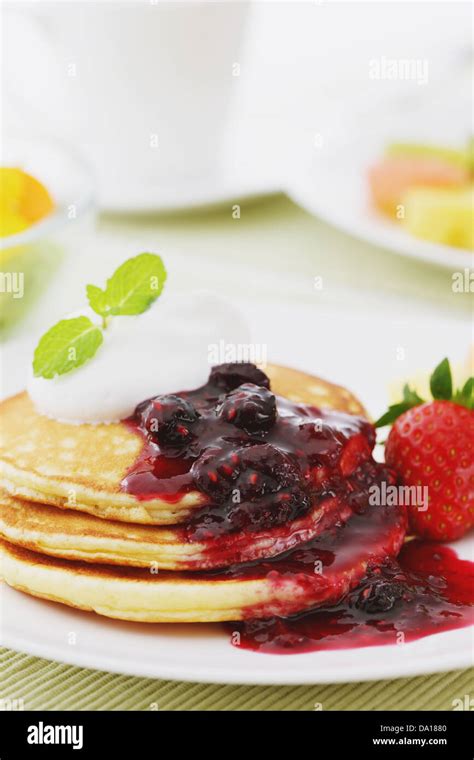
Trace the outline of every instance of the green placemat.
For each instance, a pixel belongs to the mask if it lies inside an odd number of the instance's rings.
[[[38,658],[0,648],[0,697],[8,706],[8,700],[23,700],[24,709],[39,710],[245,710],[299,710],[304,711],[327,710],[452,710],[454,700],[460,700],[467,705],[474,690],[474,669],[395,680],[344,684],[304,686],[246,686],[188,683],[133,677],[80,668]]]

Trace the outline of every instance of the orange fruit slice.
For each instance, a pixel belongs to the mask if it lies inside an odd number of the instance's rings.
[[[54,203],[47,189],[37,179],[18,168],[0,167],[0,236],[5,236],[15,234],[26,229],[52,212],[54,208]]]

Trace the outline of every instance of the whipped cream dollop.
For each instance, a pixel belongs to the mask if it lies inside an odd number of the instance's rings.
[[[38,412],[59,421],[78,424],[116,422],[131,415],[138,403],[153,396],[193,389],[203,385],[208,378],[216,345],[245,345],[250,343],[249,328],[239,310],[217,295],[203,291],[187,295],[166,292],[142,315],[113,317],[109,325],[103,332],[104,339],[95,356],[78,368],[52,379],[30,376],[27,390]],[[80,311],[100,325],[100,318],[89,309]]]

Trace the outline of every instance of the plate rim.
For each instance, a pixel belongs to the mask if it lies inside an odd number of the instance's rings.
[[[397,660],[387,657],[385,667],[376,674],[366,672],[362,666],[350,669],[346,674],[323,672],[319,675],[305,675],[297,671],[274,676],[269,672],[254,669],[253,676],[243,676],[239,666],[227,669],[225,673],[202,668],[197,668],[194,672],[176,667],[167,667],[163,665],[150,671],[133,659],[124,665],[111,658],[96,658],[83,653],[75,657],[62,652],[59,657],[53,646],[29,644],[21,641],[11,642],[8,637],[1,637],[0,644],[11,650],[76,667],[135,677],[191,683],[276,686],[285,685],[289,686],[365,682],[389,680],[448,672],[454,670],[471,668],[474,663],[466,656],[468,652],[456,651],[434,664],[435,654],[426,660],[419,660],[401,665]],[[277,658],[286,657],[311,657],[322,652],[291,655],[278,655],[251,653],[257,657]],[[389,645],[375,648],[389,651],[398,645]],[[432,635],[443,636],[450,631]],[[359,652],[354,648],[351,652]],[[409,642],[406,647],[415,642]]]
[[[185,181],[175,187],[172,193],[166,191],[166,185],[161,183],[154,183],[149,185],[142,191],[142,195],[133,194],[133,188],[127,199],[119,201],[117,196],[103,188],[98,191],[98,204],[101,212],[112,215],[131,214],[135,215],[183,213],[190,211],[216,207],[231,202],[237,202],[241,200],[250,200],[283,192],[281,183],[269,178],[242,178],[238,173],[234,176],[230,173],[222,172],[215,175],[209,175],[205,177],[200,190],[196,196],[196,185]],[[156,201],[147,200],[156,194]]]
[[[376,664],[376,673],[368,666],[366,660],[373,651],[390,653],[399,648],[398,644],[335,650],[325,650],[287,655],[254,652],[250,650],[240,652],[227,641],[219,641],[229,648],[229,656],[236,657],[243,655],[247,661],[244,667],[239,662],[213,666],[208,659],[201,665],[197,659],[191,668],[186,657],[183,665],[172,658],[168,661],[163,657],[156,666],[133,655],[124,660],[122,653],[111,654],[72,647],[65,642],[61,647],[53,642],[39,641],[14,631],[4,631],[5,626],[0,624],[0,645],[12,650],[73,666],[130,676],[196,683],[255,685],[301,685],[366,682],[433,674],[468,668],[474,665],[473,649],[474,639],[472,625],[441,632],[403,644],[403,648],[414,646],[419,649],[427,644],[432,646],[434,638],[438,646],[424,657],[419,653],[407,660],[388,656]],[[88,621],[100,628],[103,618],[95,613],[71,609],[50,600],[47,605],[54,615],[56,611],[73,619],[76,613],[87,616]],[[33,607],[36,602],[44,604],[45,600],[30,596],[5,584],[1,584],[2,598],[0,606],[4,605],[3,591],[15,596],[19,594],[26,604]],[[336,671],[330,666],[325,669],[321,664],[329,653],[334,656],[341,655],[351,661],[347,666]],[[439,655],[439,644],[453,636],[459,639],[466,639],[466,646],[449,645],[449,650]],[[286,667],[284,674],[279,668],[259,667],[258,662],[263,657],[265,662]],[[296,662],[304,662],[304,667],[291,667]],[[250,669],[246,664],[256,658]],[[468,636],[472,646],[467,646]],[[108,623],[114,620],[106,618]]]
[[[403,231],[395,227],[393,238],[390,226],[386,228],[386,238],[376,225],[372,231],[369,218],[364,219],[361,224],[354,226],[351,219],[331,212],[323,202],[319,202],[317,197],[312,195],[308,186],[312,176],[309,172],[304,175],[304,180],[293,180],[287,185],[285,192],[292,201],[307,212],[333,227],[358,240],[413,260],[433,264],[452,271],[473,267],[474,253],[466,249],[458,249],[451,246],[443,245],[421,240],[406,233],[402,236]],[[312,182],[313,189],[317,187],[317,182]]]

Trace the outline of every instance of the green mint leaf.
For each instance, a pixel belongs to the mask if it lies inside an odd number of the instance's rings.
[[[50,379],[57,375],[62,375],[80,366],[93,356],[103,341],[102,331],[87,317],[81,316],[74,318],[62,320],[55,325],[42,336],[34,352],[33,368],[35,376]]]
[[[412,407],[424,403],[424,401],[417,393],[414,389],[412,389],[406,384],[403,389],[403,398],[404,402],[408,403]]]
[[[404,401],[390,406],[387,412],[378,419],[374,424],[376,428],[385,426],[393,423],[397,418],[410,409],[416,405]]]
[[[435,369],[430,379],[430,387],[432,395],[434,399],[451,400],[453,393],[452,378],[450,366],[448,359],[446,357]]]
[[[94,285],[90,284],[86,286],[86,290],[89,303],[92,309],[100,316],[105,317],[110,313],[110,308],[109,306],[106,292]]]
[[[105,328],[111,315],[133,315],[143,313],[161,293],[167,276],[166,270],[160,256],[152,253],[143,253],[124,262],[109,279],[104,290],[94,285],[88,285],[86,289],[90,306],[102,319],[102,327]],[[35,350],[33,362],[34,375],[49,379],[68,372],[80,366],[94,355],[103,341],[102,330],[86,317],[79,317],[60,321],[42,336]]]
[[[135,315],[146,311],[153,301],[161,294],[167,275],[163,262],[160,256],[150,253],[142,253],[126,261],[118,268],[107,282],[105,293],[109,308],[109,315]]]

